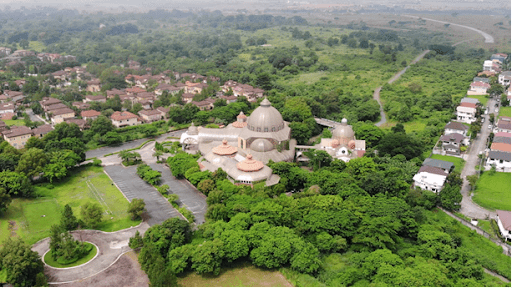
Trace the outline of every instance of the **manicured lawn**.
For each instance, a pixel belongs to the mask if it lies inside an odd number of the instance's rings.
[[[440,160],[451,162],[455,165],[454,171],[459,172],[461,172],[465,164],[465,161],[461,158],[450,156],[446,156],[435,154],[434,154],[429,158]]]
[[[471,98],[478,99],[480,103],[481,103],[484,108],[487,106],[488,105],[486,105],[489,99],[488,97],[490,97],[487,95],[471,95],[466,97]]]
[[[75,216],[80,219],[80,207],[87,202],[99,203],[104,210],[103,221],[96,229],[110,232],[138,225],[140,221],[131,221],[127,212],[128,202],[104,172],[102,167],[87,166],[78,168],[70,176],[59,183],[36,185],[35,190],[36,199],[14,199],[9,208],[0,218],[0,245],[9,236],[8,221],[15,221],[15,233],[24,239],[27,243],[32,244],[39,240],[49,236],[49,230],[52,225],[59,223],[62,209],[67,203],[71,206]]]
[[[488,171],[483,173],[477,183],[477,185],[473,199],[476,203],[485,208],[494,210],[496,209],[511,211],[511,173],[496,172],[492,176]]]
[[[511,117],[511,107],[509,106],[505,107],[500,107],[499,116],[504,116]]]
[[[7,126],[11,126],[13,125],[20,126],[24,126],[25,124],[24,120],[22,119],[18,119],[14,120],[2,120],[0,121],[4,121]]]
[[[231,268],[222,268],[220,276],[214,277],[204,277],[193,272],[189,272],[185,276],[177,278],[179,286],[190,287],[293,287],[280,272],[275,270],[264,270],[256,267],[249,263],[237,263]]]
[[[69,264],[64,265],[59,263],[56,261],[54,261],[51,255],[52,251],[49,252],[45,254],[44,258],[44,262],[48,265],[52,267],[59,268],[64,268],[73,267],[86,263],[92,259],[94,258],[97,253],[97,248],[93,244],[86,242],[83,244],[86,246],[92,247],[92,248],[88,254],[74,262]]]

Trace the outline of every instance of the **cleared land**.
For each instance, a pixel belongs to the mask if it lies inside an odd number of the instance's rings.
[[[485,208],[493,210],[497,209],[511,211],[511,173],[496,172],[492,175],[488,172],[484,172],[478,181],[473,201]]]
[[[461,158],[450,156],[446,156],[435,154],[434,154],[429,158],[440,160],[451,162],[455,165],[454,171],[459,172],[461,172],[465,164],[465,161]]]
[[[511,117],[511,107],[509,106],[507,107],[501,107],[499,112],[499,116],[504,116]]]
[[[72,175],[59,183],[39,185],[35,187],[36,199],[14,199],[8,209],[0,219],[0,244],[11,235],[22,237],[28,244],[33,244],[39,240],[49,236],[49,230],[52,225],[59,223],[62,209],[67,203],[71,206],[75,216],[79,218],[81,206],[88,202],[99,203],[105,211],[103,221],[97,229],[104,231],[115,231],[137,225],[141,221],[131,221],[127,212],[128,202],[104,172],[102,167],[85,166],[78,168]],[[13,228],[9,232],[9,222],[14,223]]]
[[[232,268],[223,268],[220,275],[216,277],[205,277],[192,272],[186,274],[186,276],[178,278],[178,283],[180,286],[193,287],[293,287],[279,271],[271,270],[264,270],[256,267],[248,263],[241,263]]]

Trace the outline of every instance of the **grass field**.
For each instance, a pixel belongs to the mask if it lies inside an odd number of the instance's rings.
[[[429,158],[440,160],[452,162],[455,166],[454,171],[459,172],[461,172],[465,164],[465,161],[461,158],[450,156],[446,156],[435,154],[434,154]]]
[[[500,107],[499,116],[504,116],[511,117],[511,107],[509,106],[505,107]]]
[[[484,172],[478,181],[473,200],[482,207],[493,210],[497,209],[511,211],[511,173],[496,172],[493,176],[488,172]]]
[[[491,225],[490,220],[478,220],[478,224],[477,226],[479,227],[489,234],[494,239],[498,239],[495,234],[493,230]]]
[[[23,119],[18,119],[14,120],[0,120],[4,122],[6,122],[4,123],[8,126],[17,125],[15,126],[20,126],[25,125],[25,123]]]
[[[471,98],[478,99],[479,101],[484,107],[485,108],[487,103],[489,99],[488,97],[490,96],[487,95],[471,95],[466,97]]]
[[[74,262],[70,264],[64,265],[61,264],[56,261],[54,261],[51,255],[52,255],[52,251],[49,252],[45,254],[44,258],[44,262],[48,265],[52,267],[59,268],[64,268],[73,267],[86,263],[94,258],[97,253],[97,248],[93,244],[86,242],[83,244],[86,246],[91,246],[92,248],[88,254]]]
[[[178,277],[178,282],[179,286],[190,287],[293,287],[280,272],[275,270],[266,270],[258,268],[249,263],[241,263],[232,268],[222,268],[220,276],[214,277],[207,277],[199,275],[193,272],[188,273],[183,277]]]
[[[101,167],[85,166],[73,171],[73,175],[54,185],[43,184],[35,187],[36,199],[14,199],[9,208],[0,219],[0,243],[4,241],[9,235],[8,225],[9,221],[15,221],[15,234],[21,237],[30,244],[49,236],[50,225],[57,224],[60,220],[60,214],[64,206],[68,203],[72,208],[74,215],[80,218],[80,207],[87,202],[99,203],[105,211],[102,223],[96,228],[103,231],[115,231],[137,225],[140,221],[131,221],[127,212],[128,202],[103,171]]]

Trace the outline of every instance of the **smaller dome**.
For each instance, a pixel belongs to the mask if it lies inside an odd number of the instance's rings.
[[[248,154],[245,160],[237,163],[237,168],[242,171],[247,172],[253,172],[261,170],[264,166],[264,164],[260,161],[255,160],[253,159],[251,154]]]
[[[348,148],[352,150],[355,149],[356,145],[355,141],[354,140],[350,140],[348,143]]]
[[[334,148],[338,147],[340,144],[340,142],[336,139],[335,139],[331,142],[331,146]]]
[[[247,117],[243,112],[242,110],[239,115],[236,117],[240,119],[247,118]]]
[[[273,150],[274,148],[272,144],[269,140],[262,138],[260,138],[251,143],[250,148],[250,149],[255,151],[258,152],[265,152]]]
[[[222,142],[222,144],[212,149],[212,152],[218,155],[231,155],[237,152],[237,148],[229,145],[227,140],[225,138]]]
[[[190,135],[198,135],[198,129],[194,124],[193,122],[190,127],[189,126],[187,134]]]
[[[232,123],[232,126],[236,128],[242,128],[246,126],[247,126],[247,122],[244,122],[236,121]]]

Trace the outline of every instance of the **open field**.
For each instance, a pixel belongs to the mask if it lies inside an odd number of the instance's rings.
[[[99,203],[105,211],[103,222],[96,228],[103,231],[114,231],[137,225],[141,221],[131,221],[127,212],[128,202],[117,188],[112,183],[101,167],[86,166],[77,168],[73,175],[54,185],[46,184],[35,186],[35,199],[26,199],[14,198],[8,209],[0,219],[0,243],[9,237],[8,222],[15,221],[14,233],[30,244],[49,236],[49,230],[51,225],[59,223],[61,210],[68,203],[72,208],[74,215],[80,218],[80,207],[87,202]]]
[[[511,211],[511,173],[496,172],[493,176],[488,172],[484,172],[478,181],[473,201],[485,208],[493,210],[497,209]]]
[[[507,107],[500,107],[499,116],[504,116],[511,117],[511,107],[509,106]]]
[[[18,119],[14,120],[0,120],[4,122],[6,122],[4,123],[8,126],[17,125],[15,126],[20,126],[25,125],[25,123],[23,119]]]
[[[465,161],[461,158],[450,156],[446,156],[435,154],[433,154],[430,158],[439,160],[448,161],[454,163],[455,166],[454,171],[459,172],[461,172],[465,164]]]
[[[44,261],[47,265],[57,268],[63,268],[74,267],[86,263],[94,258],[97,253],[97,249],[96,246],[92,245],[91,243],[85,242],[84,246],[91,246],[91,249],[88,254],[74,262],[70,264],[64,265],[61,264],[56,261],[54,261],[51,255],[52,251],[49,252],[45,254]]]
[[[180,286],[193,287],[293,287],[279,271],[262,269],[256,267],[249,263],[241,263],[232,268],[222,268],[220,276],[214,277],[207,277],[199,275],[193,272],[188,273],[183,277],[178,277],[178,283]]]
[[[466,97],[471,98],[478,99],[480,103],[481,103],[484,108],[487,106],[487,103],[489,99],[490,98],[486,95],[471,95]]]

